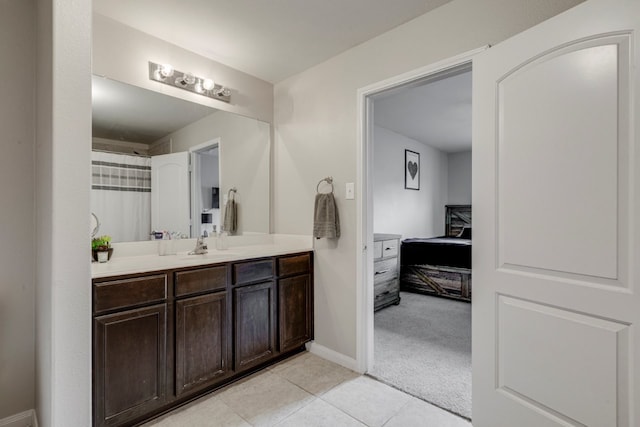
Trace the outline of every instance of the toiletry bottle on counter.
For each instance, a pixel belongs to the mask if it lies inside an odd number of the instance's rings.
[[[174,244],[172,238],[172,234],[164,230],[162,238],[158,243],[158,253],[160,256],[171,255],[175,254]]]

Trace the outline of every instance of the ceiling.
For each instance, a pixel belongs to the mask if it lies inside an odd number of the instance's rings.
[[[471,70],[459,74],[428,82],[417,87],[413,86],[397,89],[387,94],[382,94],[374,99],[374,123],[385,128],[417,141],[449,153],[471,150],[472,116],[471,108],[472,90]]]
[[[442,5],[452,0],[325,0],[319,1],[299,0],[93,0],[93,12],[109,17],[144,32],[264,80],[274,83],[281,81]]]
[[[217,111],[216,109],[119,82],[96,76],[92,76],[92,132],[94,137],[123,141],[130,141],[149,144],[167,135]]]

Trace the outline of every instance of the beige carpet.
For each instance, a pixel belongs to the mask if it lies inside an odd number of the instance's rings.
[[[374,369],[368,374],[399,389],[466,418],[471,419],[471,307],[469,303],[412,293],[401,292],[401,303],[397,306],[391,306],[381,310],[375,314],[375,358]]]

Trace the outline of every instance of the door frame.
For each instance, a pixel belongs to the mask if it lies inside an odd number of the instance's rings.
[[[217,137],[189,148],[190,172],[189,183],[190,181],[190,198],[191,238],[195,238],[199,237],[199,233],[193,233],[201,228],[201,220],[199,214],[201,211],[202,206],[197,201],[195,190],[200,187],[201,181],[199,154],[214,147],[218,147],[218,175],[219,188],[222,188],[221,181],[220,159],[221,145],[221,138]]]
[[[372,177],[373,163],[373,97],[385,91],[413,84],[464,65],[473,63],[473,57],[487,49],[489,44],[481,47],[423,67],[380,81],[359,89],[357,93],[357,171],[358,183],[357,192],[361,195],[358,199],[356,216],[357,222],[356,251],[356,368],[358,372],[365,373],[373,369],[374,354],[373,251],[366,249],[373,248],[373,181]]]

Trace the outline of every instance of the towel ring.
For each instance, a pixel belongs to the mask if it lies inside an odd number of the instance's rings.
[[[238,190],[234,187],[232,188],[230,188],[228,192],[228,199],[231,199],[231,194],[233,191],[234,195],[234,200],[235,198],[235,194],[237,191]]]
[[[333,178],[329,176],[322,179],[318,182],[316,190],[318,194],[319,192],[319,187],[322,182],[327,182],[330,186],[331,184],[331,193],[335,192],[334,191],[333,180]]]

